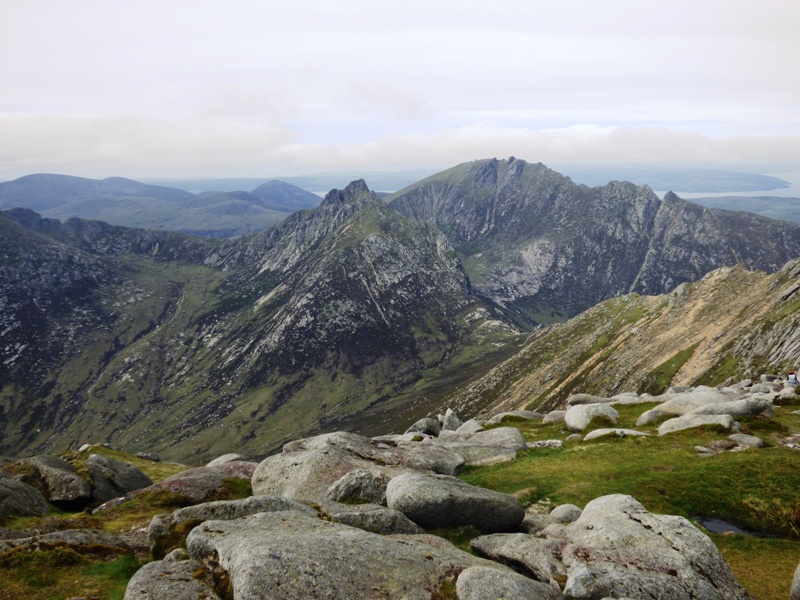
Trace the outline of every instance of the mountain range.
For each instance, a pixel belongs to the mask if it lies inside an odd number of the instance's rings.
[[[316,206],[320,201],[319,197],[292,184],[276,180],[264,182],[250,192],[238,191],[208,191],[197,194],[172,187],[145,184],[133,180],[116,177],[100,180],[52,174],[34,174],[0,184],[0,209],[25,208],[34,210],[47,217],[63,220],[76,217],[100,220],[123,226],[176,231],[211,237],[228,237],[256,232],[279,222],[291,213]]]
[[[508,386],[530,370],[514,357],[539,355],[537,340],[568,325],[541,328],[542,323],[565,320],[617,296],[639,299],[672,292],[724,265],[774,272],[800,254],[800,226],[697,206],[670,195],[661,200],[648,188],[617,181],[596,189],[578,185],[543,165],[512,159],[468,162],[381,199],[359,181],[329,193],[318,207],[295,213],[263,232],[221,240],[72,219],[63,223],[20,208],[0,213],[0,453],[15,454],[60,450],[87,442],[110,441],[129,450],[155,450],[165,457],[197,462],[230,449],[232,444],[255,457],[270,453],[287,440],[334,428],[382,434],[389,423],[412,422],[455,398],[476,412],[501,395],[475,392],[494,373],[503,372]],[[636,327],[633,315],[622,317],[600,304],[600,327]],[[555,371],[542,375],[545,381],[568,381]],[[537,398],[513,396],[521,404]]]

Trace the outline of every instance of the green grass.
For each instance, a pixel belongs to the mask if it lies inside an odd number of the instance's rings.
[[[666,361],[661,364],[648,374],[645,380],[640,388],[639,393],[647,393],[656,396],[664,393],[677,372],[692,356],[699,343],[695,343],[689,347],[680,351]]]
[[[722,453],[709,457],[700,457],[694,448],[728,436],[713,429],[699,429],[658,437],[654,427],[636,428],[654,433],[651,437],[610,438],[565,444],[560,449],[545,449],[522,452],[516,461],[483,467],[466,467],[459,477],[469,483],[515,495],[526,505],[537,504],[550,508],[567,502],[581,506],[602,495],[619,493],[632,495],[653,513],[681,515],[685,517],[712,516],[778,537],[761,539],[742,534],[733,538],[714,534],[710,536],[724,554],[737,578],[755,598],[773,599],[786,598],[794,569],[800,561],[800,498],[797,494],[800,453],[778,445],[779,440],[800,429],[800,418],[790,413],[791,408],[779,407],[773,420],[759,418],[742,420],[743,431],[759,436],[769,444],[766,448]],[[526,440],[564,439],[568,433],[562,423],[545,424],[535,421],[503,423],[520,428]],[[620,427],[633,427],[636,417],[655,404],[618,406]]]

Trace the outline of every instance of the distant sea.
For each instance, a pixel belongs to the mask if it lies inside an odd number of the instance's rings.
[[[696,198],[728,197],[732,196],[757,197],[771,196],[800,198],[800,170],[793,170],[795,171],[762,173],[764,174],[788,181],[792,186],[778,189],[756,190],[751,190],[738,192],[730,191],[718,193],[700,192],[682,192],[678,190],[673,190],[677,195],[684,199],[689,200]],[[655,192],[662,199],[667,190]]]

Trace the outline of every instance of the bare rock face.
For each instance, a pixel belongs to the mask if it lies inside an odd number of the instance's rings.
[[[326,499],[338,502],[364,502],[382,505],[386,505],[386,490],[390,477],[377,469],[368,470],[360,469],[348,473],[331,485],[326,492]]]
[[[209,568],[199,561],[191,560],[174,561],[170,560],[158,560],[145,565],[134,574],[126,589],[124,600],[221,600],[213,587],[213,575]]]
[[[465,553],[443,539],[425,535],[387,537],[293,512],[260,513],[238,521],[209,521],[195,528],[187,538],[187,549],[193,559],[201,561],[212,558],[228,573],[235,597],[251,600],[274,600],[304,598],[350,599],[431,599],[449,579],[451,583],[459,573],[471,566],[484,566],[501,570],[506,568]]]
[[[429,475],[417,473],[409,473],[392,478],[387,487],[387,505],[391,508],[398,510],[422,527],[431,528],[466,525],[473,525],[484,533],[513,531],[524,519],[524,510],[519,502],[512,496],[470,485],[455,478],[443,475]]]
[[[92,495],[93,499],[103,502],[122,496],[129,492],[150,486],[153,482],[139,469],[123,461],[96,454],[91,454],[84,463],[92,475],[93,484]]]
[[[470,567],[460,574],[456,583],[456,590],[459,600],[510,600],[517,599],[560,600],[562,597],[557,587],[550,586],[528,578],[512,571],[501,571],[497,569],[484,567]]]
[[[7,516],[42,516],[47,514],[47,504],[45,498],[37,489],[22,482],[11,479],[0,479],[0,520]]]

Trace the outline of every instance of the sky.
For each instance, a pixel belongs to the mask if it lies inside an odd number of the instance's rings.
[[[512,156],[546,164],[678,163],[800,168],[800,3],[795,0],[506,0],[500,3],[466,0],[339,0],[335,2],[262,0],[0,0],[0,179],[44,171],[92,177],[264,177],[325,172],[444,168],[475,159]]]

